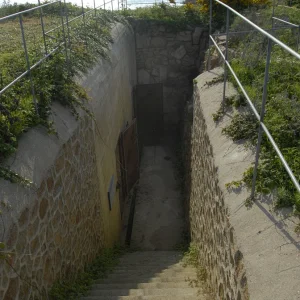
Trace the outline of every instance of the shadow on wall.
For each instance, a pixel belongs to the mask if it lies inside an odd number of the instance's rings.
[[[185,120],[183,128],[183,138],[184,142],[183,157],[185,168],[185,205],[192,242],[196,245],[199,255],[199,263],[207,270],[208,276],[208,283],[212,291],[214,291],[216,299],[224,299],[226,298],[239,300],[248,299],[247,280],[245,270],[243,264],[243,254],[234,246],[233,228],[230,224],[227,217],[228,213],[224,203],[224,197],[222,191],[219,186],[218,172],[215,166],[212,147],[208,135],[205,121],[200,104],[200,95],[196,88],[194,95],[194,106],[188,102],[185,112]]]

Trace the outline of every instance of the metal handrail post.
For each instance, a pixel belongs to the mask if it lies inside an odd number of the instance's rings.
[[[210,0],[210,11],[209,28],[209,36],[211,36],[212,30],[212,6],[213,0]],[[208,56],[208,64],[207,68],[209,72],[210,71],[211,65],[211,41],[209,37],[209,41]]]
[[[269,38],[268,40],[267,55],[265,71],[264,80],[263,90],[262,103],[260,118],[260,122],[259,129],[257,146],[256,150],[255,163],[252,182],[251,197],[251,199],[254,199],[255,194],[255,190],[257,174],[258,165],[260,154],[261,147],[262,137],[264,131],[261,123],[263,123],[265,114],[265,108],[267,96],[268,83],[269,79],[269,71],[271,56],[272,46],[272,42]]]
[[[61,22],[63,37],[65,49],[66,62],[69,63],[68,60],[68,52],[66,40],[65,29],[64,24],[64,20],[63,16],[64,14],[61,0],[60,2],[60,8],[61,18]]]
[[[31,88],[33,99],[34,104],[36,112],[38,115],[38,110],[37,103],[34,86],[31,72],[30,63],[28,55],[28,53],[25,36],[24,29],[23,25],[22,14],[19,14],[19,20],[21,32],[23,45],[24,49],[26,62],[27,68],[27,73],[29,76]]]
[[[106,8],[106,0],[102,0],[104,1],[104,11]]]
[[[70,74],[71,68],[71,44],[70,33],[69,22],[68,13],[68,9],[67,5],[66,0],[64,0],[64,9],[66,21],[64,24],[68,27],[67,28],[68,44],[66,46],[67,50],[69,50],[68,61],[67,60],[68,67],[67,65],[69,74]]]
[[[41,24],[43,36],[44,45],[45,49],[45,54],[47,55],[48,53],[46,39],[44,24],[43,17],[43,10],[41,6],[40,8],[40,14]],[[40,0],[38,0],[38,4],[39,6],[41,5]]]
[[[272,17],[272,31],[274,28],[274,24],[275,10],[275,1],[277,0],[273,0],[273,4]]]
[[[297,45],[297,49],[296,47],[297,51],[298,52],[299,52],[299,48],[300,44],[299,46],[300,42],[300,26],[299,24],[298,30],[298,34]]]
[[[85,27],[85,15],[84,6],[84,2],[85,1],[81,0],[82,8],[82,16],[84,25]]]
[[[65,18],[66,16],[66,22],[64,24],[68,25],[67,26],[68,43],[68,45],[69,51],[71,46],[70,33],[69,22],[68,13],[68,9],[67,5],[66,0],[64,0],[64,8],[66,13]]]
[[[111,9],[113,12],[113,0],[111,0]]]
[[[96,18],[96,12],[97,14],[96,8],[96,4],[95,0],[93,2],[94,4],[94,8],[95,16]]]
[[[226,61],[228,61],[228,47],[229,29],[229,21],[230,13],[228,9],[226,11],[226,46],[225,54],[224,69],[224,80],[223,93],[223,97],[222,108],[224,113],[225,111],[225,104],[226,86],[228,74],[227,66],[226,65]]]

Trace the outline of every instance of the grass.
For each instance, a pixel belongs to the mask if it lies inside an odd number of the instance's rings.
[[[278,45],[273,45],[270,67],[266,112],[264,122],[294,173],[299,182],[300,179],[300,61],[281,49]],[[247,35],[232,38],[230,42],[230,48],[234,49],[234,55],[229,58],[232,66],[259,113],[261,108],[266,56],[267,40],[259,34],[252,33]],[[276,197],[275,207],[293,206],[295,214],[300,214],[300,196],[293,184],[269,141],[264,134],[258,171],[256,192],[266,194],[274,193]],[[223,132],[235,140],[247,139],[255,146],[257,142],[258,125],[252,113],[248,111],[234,116],[230,125],[224,128]],[[271,21],[272,9],[268,8],[257,12],[248,12],[248,17],[264,28],[271,28]],[[276,31],[276,37],[294,49],[296,48],[297,33],[290,29]],[[300,19],[300,10],[277,7],[276,16],[298,23]],[[241,182],[250,187],[252,182],[253,166],[245,171]],[[239,20],[235,20],[232,25],[232,30],[243,30],[247,28]],[[234,78],[230,75],[229,80],[238,88]]]
[[[159,4],[156,4],[150,7],[137,8],[133,10],[128,9],[120,13],[126,17],[131,17],[135,19],[139,19],[159,22],[159,23],[163,24],[167,24],[172,27],[176,30],[183,30],[189,25],[195,25],[199,26],[203,25],[208,24],[207,13],[201,13],[199,5],[190,5],[174,6],[163,3]]]
[[[104,278],[119,264],[119,259],[122,255],[126,253],[127,249],[122,247],[116,247],[102,250],[93,262],[85,267],[84,271],[77,274],[75,274],[74,278],[65,279],[61,281],[56,282],[51,289],[49,293],[50,299],[57,300],[72,300],[79,299],[79,297],[85,295],[89,290],[94,281],[98,279]]]
[[[70,48],[68,52],[68,62],[65,56],[65,48],[61,47],[57,52],[32,71],[31,75],[36,95],[38,114],[34,105],[29,78],[25,77],[15,84],[0,96],[0,156],[1,170],[5,169],[5,172],[0,172],[0,176],[7,173],[3,164],[6,158],[16,151],[19,137],[30,128],[39,124],[46,126],[50,133],[54,133],[52,125],[48,118],[51,113],[51,103],[58,100],[62,105],[69,106],[73,113],[77,116],[76,107],[80,107],[88,112],[84,104],[88,98],[85,92],[75,81],[75,77],[83,74],[100,58],[109,59],[107,52],[108,47],[112,41],[110,30],[113,22],[122,22],[126,24],[126,20],[115,12],[98,10],[96,16],[91,14],[86,18],[85,27],[81,19],[70,24]],[[0,67],[0,85],[1,89],[11,82],[27,69],[20,28],[18,20],[11,20],[0,23]],[[31,66],[45,55],[44,42],[39,18],[34,15],[24,17],[23,22],[30,64]],[[46,40],[48,53],[64,41],[61,28],[49,34],[53,37]],[[44,20],[46,31],[62,23],[58,13],[46,14]]]

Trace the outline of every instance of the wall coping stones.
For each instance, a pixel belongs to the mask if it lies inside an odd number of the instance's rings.
[[[226,216],[234,229],[234,236],[241,254],[243,255],[243,261],[246,271],[250,299],[257,300],[300,300],[299,282],[300,278],[300,238],[294,231],[297,219],[289,216],[290,210],[284,209],[274,211],[272,196],[265,196],[256,201],[250,209],[245,207],[245,200],[251,193],[243,187],[237,191],[229,191],[225,188],[225,184],[232,181],[241,179],[243,173],[251,164],[254,160],[254,153],[244,148],[243,143],[235,143],[229,138],[222,134],[222,128],[228,124],[234,112],[228,112],[224,118],[217,124],[213,121],[212,114],[219,109],[222,97],[223,82],[210,87],[205,84],[224,72],[222,68],[216,68],[208,72],[204,72],[196,78],[197,82],[194,88],[200,95],[200,101],[207,128],[207,133],[212,147],[215,165],[218,174],[219,186],[223,193],[225,204],[229,211]],[[237,93],[230,82],[226,91],[230,94]]]

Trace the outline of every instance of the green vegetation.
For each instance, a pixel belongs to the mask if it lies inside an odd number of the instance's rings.
[[[93,283],[95,279],[100,279],[106,277],[114,268],[114,267],[118,265],[120,256],[126,252],[126,249],[121,247],[116,247],[109,249],[105,249],[99,253],[99,254],[93,262],[85,267],[84,271],[76,275],[72,278],[67,279],[55,283],[49,293],[50,299],[57,300],[74,300],[86,294]]]
[[[200,264],[199,259],[198,249],[194,243],[191,243],[188,247],[188,248],[184,253],[183,261],[186,266],[189,265],[195,267],[197,271],[197,279],[199,279],[195,281],[194,282],[195,286],[199,285],[197,281],[199,280],[200,281],[204,282],[207,281],[207,272],[205,268]],[[208,293],[211,291],[207,290]]]
[[[273,45],[271,60],[267,102],[264,122],[272,135],[298,180],[300,180],[300,61],[281,49],[278,45]],[[233,68],[259,112],[261,108],[263,80],[265,69],[267,39],[255,32],[241,37],[233,37],[230,42],[230,48],[234,49],[234,58],[230,59]],[[257,177],[256,192],[267,194],[272,192],[276,194],[276,207],[293,206],[296,214],[300,214],[300,197],[271,144],[264,134]],[[244,112],[234,115],[231,124],[224,128],[223,132],[235,140],[246,139],[256,146],[258,131],[258,123],[251,111]],[[249,14],[250,19],[254,19],[256,23],[265,28],[271,28],[271,9],[259,10],[259,15],[255,12]],[[289,29],[283,29],[275,32],[276,37],[295,49],[297,38],[297,31]],[[276,16],[282,17],[292,22],[300,23],[300,11],[282,7],[277,7]],[[253,166],[245,172],[240,184],[244,183],[250,187],[252,182]],[[240,21],[236,20],[231,27],[234,29],[244,30]],[[232,75],[230,76],[230,80],[238,87]]]
[[[124,16],[128,17],[132,17],[136,19],[151,20],[158,21],[163,24],[168,24],[169,26],[173,26],[174,30],[181,30],[185,29],[189,25],[201,25],[208,24],[208,17],[206,13],[201,13],[199,5],[188,4],[180,6],[173,6],[162,3],[160,4],[155,4],[154,6],[150,7],[137,8],[133,10],[128,9],[121,12]]]
[[[109,60],[107,49],[113,41],[110,34],[111,25],[116,21],[126,23],[124,18],[118,14],[108,11],[98,10],[96,15],[92,14],[85,18],[85,27],[81,18],[70,24],[70,45],[67,38],[67,60],[64,45],[60,46],[58,51],[47,59],[38,67],[33,70],[31,74],[34,86],[37,105],[37,112],[33,100],[29,78],[25,77],[0,96],[0,164],[4,162],[5,158],[15,152],[18,144],[18,138],[32,127],[38,125],[44,125],[51,133],[55,133],[50,120],[52,102],[57,101],[71,109],[77,117],[76,107],[80,107],[90,114],[83,104],[88,98],[86,92],[77,84],[75,77],[86,72],[91,65],[101,57]],[[1,39],[0,60],[1,69],[0,76],[0,90],[26,70],[26,64],[24,52],[22,45],[18,19],[0,23],[0,35]],[[40,19],[35,16],[24,18],[24,26],[30,62],[31,66],[45,55],[45,51],[41,32]],[[58,45],[64,41],[61,28],[51,33],[52,38],[47,39],[48,53],[55,49]],[[45,23],[49,29],[55,25],[60,25],[61,20],[54,12],[45,17]],[[16,181],[18,174],[11,175],[6,168],[1,167],[0,176]]]

